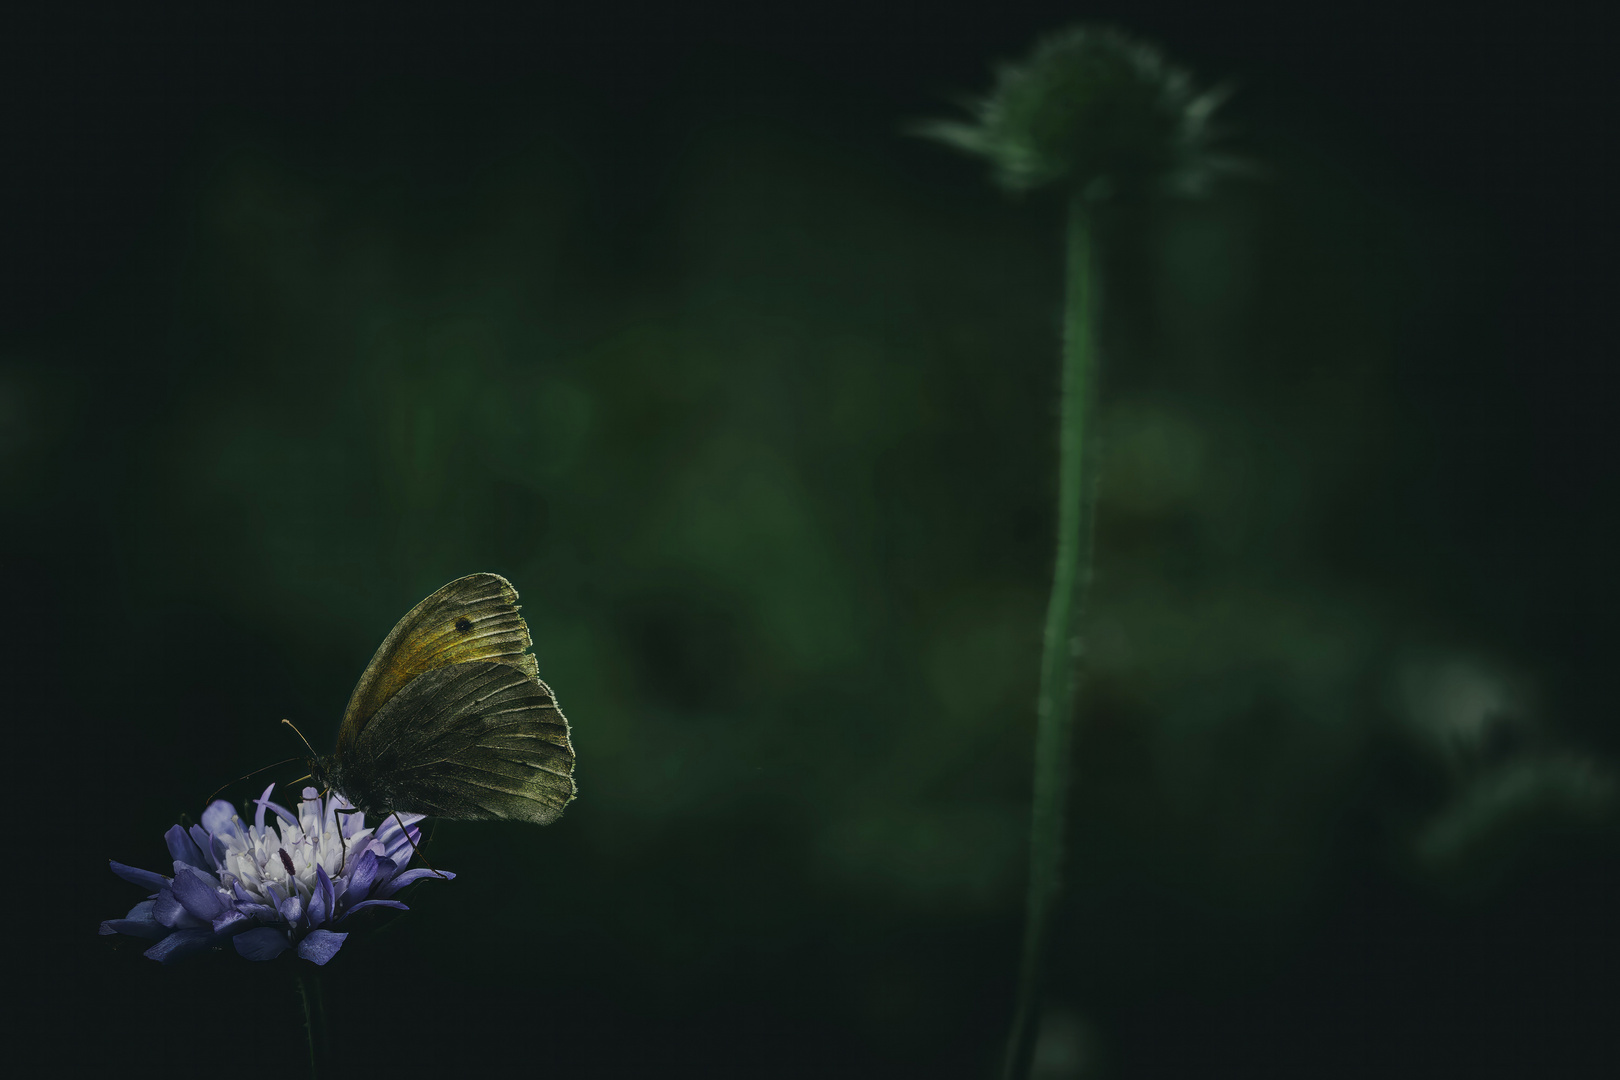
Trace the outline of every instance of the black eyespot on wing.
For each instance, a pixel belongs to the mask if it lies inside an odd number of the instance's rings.
[[[335,756],[343,758],[381,706],[408,683],[430,669],[472,661],[505,663],[537,678],[536,660],[528,650],[532,639],[516,604],[518,593],[506,579],[494,574],[480,573],[453,580],[413,607],[394,627],[373,656],[350,697],[339,732]],[[471,629],[461,630],[456,624],[465,617]]]
[[[468,632],[472,629],[472,623],[467,617],[462,617],[457,619],[454,625],[457,631],[464,634]]]

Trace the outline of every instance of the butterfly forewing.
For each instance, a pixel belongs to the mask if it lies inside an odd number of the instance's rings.
[[[548,686],[526,671],[499,662],[466,662],[431,670],[408,682],[382,706],[361,731],[345,762],[348,773],[372,778],[375,788],[366,793],[367,801],[399,810],[459,819],[502,818],[545,824],[555,819],[575,794],[569,727]]]
[[[337,757],[346,756],[368,725],[401,690],[424,673],[467,662],[492,661],[515,668],[533,680],[537,675],[536,658],[525,652],[532,640],[516,604],[517,592],[507,580],[496,574],[478,573],[452,581],[422,601],[401,619],[373,656],[349,700],[337,739]]]

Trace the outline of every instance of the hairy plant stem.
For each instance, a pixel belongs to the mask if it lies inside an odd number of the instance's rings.
[[[1078,653],[1078,625],[1091,570],[1091,532],[1085,506],[1085,422],[1089,411],[1096,354],[1096,284],[1091,206],[1080,194],[1073,195],[1068,210],[1059,446],[1057,547],[1054,576],[1045,629],[1037,715],[1026,923],[1014,1015],[1004,1063],[1003,1080],[1023,1080],[1030,1070],[1038,1027],[1044,965],[1056,900],[1060,892]]]

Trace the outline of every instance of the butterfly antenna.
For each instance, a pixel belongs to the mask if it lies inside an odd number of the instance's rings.
[[[318,757],[312,746],[297,727],[289,720],[283,717],[282,723],[292,728],[309,751],[312,757]]]
[[[267,770],[299,759],[295,756],[252,771],[248,774],[222,785],[211,794],[206,801],[211,804],[216,796],[232,784],[241,782]]]
[[[409,830],[400,818],[396,810],[393,815],[396,821],[400,826],[407,840],[412,846],[414,855],[419,858],[424,866],[442,879],[449,880],[448,876],[434,867],[422,856],[416,843],[411,837]]]

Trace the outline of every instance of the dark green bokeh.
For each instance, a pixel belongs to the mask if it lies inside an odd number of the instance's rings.
[[[410,1054],[473,1069],[520,1063],[567,1076],[713,1067],[746,1075],[988,1075],[1009,1016],[1024,879],[1029,759],[1042,610],[1050,580],[1060,214],[1037,199],[1009,209],[972,166],[900,134],[946,77],[971,88],[991,57],[956,43],[958,64],[853,86],[824,67],[737,60],[709,74],[647,76],[645,95],[533,72],[507,83],[375,75],[313,117],[222,106],[196,127],[119,267],[3,341],[8,501],[37,654],[15,654],[69,700],[22,694],[25,761],[56,762],[71,739],[75,789],[42,768],[40,797],[66,806],[74,939],[49,994],[95,984],[106,1036],[158,1061],[156,1033],[228,986],[242,1007],[293,1020],[291,992],[229,955],[168,972],[92,935],[135,900],[102,860],[161,866],[161,832],[223,780],[293,752],[283,715],[326,746],[355,676],[395,618],[443,581],[478,569],[505,573],[522,592],[541,667],[575,726],[580,799],[554,828],[441,823],[429,857],[463,876],[417,889],[411,916],[333,963],[325,993],[340,1061],[367,1060],[344,1033],[410,1022]],[[1120,213],[1111,224],[1098,546],[1066,901],[1046,1061],[1074,1052],[1085,1076],[1189,1075],[1188,1068],[1347,1076],[1456,1059],[1481,1069],[1591,1048],[1596,963],[1612,957],[1613,786],[1598,615],[1611,588],[1575,497],[1540,477],[1597,475],[1613,446],[1563,450],[1557,391],[1519,385],[1515,221],[1462,197],[1282,78],[1263,79],[1231,106],[1267,176],[1198,204]],[[56,1015],[50,1035],[73,1056],[70,1018]],[[302,1053],[291,1028],[265,1054]]]

